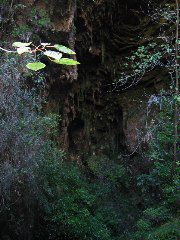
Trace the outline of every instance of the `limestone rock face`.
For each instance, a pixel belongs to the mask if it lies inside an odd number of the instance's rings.
[[[52,81],[50,92],[52,101],[56,103],[56,109],[60,109],[62,116],[61,130],[59,140],[64,148],[80,154],[84,151],[95,152],[102,152],[107,148],[113,151],[123,151],[133,154],[142,146],[146,148],[148,140],[146,129],[146,125],[147,121],[151,121],[151,117],[147,115],[147,109],[148,99],[162,87],[157,72],[144,76],[138,84],[119,86],[114,87],[113,82],[122,70],[125,57],[130,55],[131,51],[137,48],[142,41],[146,42],[147,33],[144,29],[151,21],[141,9],[146,6],[141,1],[110,1],[105,0],[101,1],[79,1],[76,6],[69,0],[65,11],[64,18],[59,18],[59,24],[56,17],[52,18],[56,31],[69,33],[68,41],[76,49],[78,60],[82,63],[78,68],[78,75],[75,69],[61,69],[58,77],[51,75]],[[55,16],[61,10],[54,9]],[[74,26],[70,29],[70,23]]]

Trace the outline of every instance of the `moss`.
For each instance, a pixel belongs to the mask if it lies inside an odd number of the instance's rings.
[[[47,28],[51,26],[51,20],[46,10],[44,9],[33,8],[30,12],[29,14],[28,14],[32,24],[42,28],[45,27]]]
[[[12,31],[12,35],[17,38],[17,37],[20,38],[25,38],[28,34],[28,33],[32,32],[32,29],[26,24],[22,24],[18,26]]]

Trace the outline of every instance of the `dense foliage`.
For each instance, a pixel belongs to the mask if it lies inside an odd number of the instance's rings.
[[[103,155],[88,157],[88,168],[94,176],[91,182],[86,176],[86,172],[74,164],[64,163],[65,156],[63,152],[58,150],[56,146],[56,135],[58,116],[54,115],[43,116],[41,112],[41,106],[43,99],[36,92],[39,76],[31,76],[36,87],[32,89],[24,78],[20,77],[18,70],[17,58],[8,57],[1,67],[3,74],[1,85],[1,177],[0,185],[1,195],[1,236],[5,238],[14,235],[16,239],[39,239],[43,238],[52,239],[144,239],[155,239],[160,240],[169,239],[176,240],[179,235],[178,228],[177,209],[178,197],[177,192],[178,176],[177,167],[173,165],[172,156],[173,129],[172,118],[173,105],[171,97],[160,96],[157,104],[162,107],[156,119],[156,127],[149,151],[144,154],[142,161],[138,160],[137,165],[148,164],[148,169],[143,169],[135,175],[131,172],[131,167],[122,159],[120,163],[116,156],[111,155],[107,156]],[[41,96],[44,88],[40,80]]]
[[[1,77],[0,86],[0,201],[0,240],[56,240],[60,239],[91,240],[176,240],[180,238],[178,211],[178,196],[179,162],[175,162],[173,144],[178,140],[174,133],[174,111],[179,101],[174,83],[176,67],[175,63],[176,57],[174,51],[174,36],[170,36],[165,42],[156,38],[145,44],[141,44],[137,49],[128,54],[124,61],[123,70],[120,75],[116,76],[114,84],[118,86],[123,86],[125,91],[130,86],[137,85],[143,77],[156,67],[165,73],[168,79],[163,90],[152,96],[147,103],[147,111],[145,131],[145,135],[148,139],[148,146],[141,140],[138,148],[133,153],[117,152],[110,149],[106,146],[98,152],[84,152],[84,163],[71,160],[71,150],[66,152],[61,150],[58,136],[61,123],[61,116],[51,113],[47,114],[45,108],[47,101],[47,85],[45,73],[28,71],[24,66],[34,60],[32,55],[19,56],[13,53],[5,53],[0,57],[1,63],[0,73]],[[37,27],[36,32],[42,27],[52,26],[50,20],[45,12],[34,9],[29,13],[33,24]],[[160,16],[167,20],[162,33],[168,34],[172,30],[174,35],[174,23],[175,15],[170,6],[165,5],[165,10],[160,11]],[[14,28],[14,37],[20,36],[23,41],[28,31],[27,25],[20,28]],[[58,61],[62,60],[61,56],[54,52],[44,50],[47,56]],[[64,53],[75,54],[70,49],[56,44],[56,49]],[[67,59],[59,64],[73,65],[79,63],[74,60],[67,64]],[[11,12],[8,21],[13,22],[14,16]],[[15,5],[17,9],[22,9],[24,5]],[[152,16],[157,19],[158,12]],[[43,68],[38,68],[35,64],[35,71]],[[6,11],[6,5],[4,0],[3,5]],[[36,21],[37,14],[39,18],[36,26]],[[92,1],[98,4],[102,1]]]

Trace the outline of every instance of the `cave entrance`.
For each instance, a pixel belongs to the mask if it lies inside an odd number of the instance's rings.
[[[68,128],[69,144],[69,149],[72,150],[78,150],[78,147],[81,146],[83,140],[84,132],[84,121],[80,118],[78,117],[71,121],[71,123],[70,123]]]

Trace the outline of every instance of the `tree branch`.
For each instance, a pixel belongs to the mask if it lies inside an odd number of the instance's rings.
[[[178,48],[179,32],[179,25],[180,21],[179,19],[180,15],[179,8],[179,0],[175,0],[176,2],[176,29],[175,46],[175,75],[176,73],[175,82],[175,97],[177,97],[179,93],[179,58],[178,60],[179,54]],[[178,158],[177,154],[178,136],[178,104],[176,99],[175,98],[174,111],[174,143],[173,150],[174,160],[174,164],[173,171],[174,171]]]
[[[16,51],[13,51],[5,49],[1,47],[0,46],[0,50],[4,51],[5,52],[12,53],[16,53]]]

